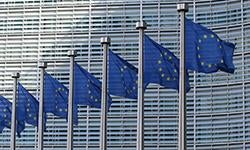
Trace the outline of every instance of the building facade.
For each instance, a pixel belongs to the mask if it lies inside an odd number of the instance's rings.
[[[176,4],[181,1],[171,0],[166,1],[162,0],[107,0],[103,1],[93,0],[0,0],[0,94],[11,100],[13,82],[11,78],[11,73],[18,70],[21,74],[20,81],[34,96],[38,97],[39,77],[38,61],[43,60],[50,62],[46,71],[68,87],[69,77],[69,59],[66,52],[72,49],[78,52],[76,60],[79,64],[101,80],[102,70],[102,49],[99,41],[102,36],[111,36],[111,49],[134,65],[138,65],[138,32],[135,28],[135,24],[141,17],[147,22],[148,28],[145,32],[156,41],[169,49],[179,57],[179,38],[178,15]],[[250,149],[250,0],[189,0],[189,10],[187,17],[213,30],[223,39],[236,44],[234,59],[236,70],[234,74],[229,74],[221,72],[210,74],[197,73],[190,71],[191,90],[187,95],[187,142],[189,150],[219,150],[226,149],[245,150]],[[153,84],[146,90],[145,97],[145,150],[172,150],[177,149],[178,123],[178,91],[167,89]],[[136,144],[136,123],[137,101],[113,96],[113,103],[108,114],[108,150],[135,150]],[[100,110],[84,106],[79,106],[79,125],[74,127],[74,146],[76,150],[97,150],[99,146],[100,124]],[[50,114],[46,126],[45,139],[44,143],[45,149],[61,150],[66,149],[67,135],[67,124],[65,120]],[[17,139],[17,149],[32,150],[37,147],[37,133],[35,127],[28,125],[21,137]],[[0,136],[0,150],[9,150],[10,142],[10,130],[6,128]]]

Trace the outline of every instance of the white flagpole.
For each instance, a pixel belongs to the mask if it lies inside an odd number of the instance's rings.
[[[137,114],[137,143],[136,150],[144,150],[144,75],[143,77],[144,71],[144,31],[147,27],[147,26],[145,22],[141,20],[141,21],[136,23],[136,29],[140,30],[139,31],[139,54],[138,73],[138,95]]]
[[[102,94],[101,111],[101,122],[100,135],[101,133],[100,140],[100,150],[107,150],[107,115],[108,107],[107,90],[107,63],[108,51],[110,43],[110,38],[108,37],[102,37],[101,40],[101,44],[103,47],[103,60],[102,77]]]
[[[71,51],[68,51],[68,55],[70,58],[70,72],[69,89],[68,106],[68,127],[67,144],[67,150],[73,150],[73,115],[74,93],[74,65],[75,57],[77,56],[77,52],[73,50],[69,50]]]
[[[44,78],[45,68],[47,68],[47,63],[45,62],[41,62],[39,65],[40,71],[41,69],[40,76],[40,90],[39,107],[39,112],[38,133],[38,150],[43,150],[43,140],[44,124]]]
[[[179,87],[179,121],[178,140],[178,150],[185,150],[187,149],[186,142],[186,83],[185,85],[186,80],[186,76],[185,57],[185,14],[188,10],[188,4],[184,3],[177,5],[177,10],[180,14],[180,65]]]
[[[17,91],[17,80],[20,76],[21,75],[17,72],[16,72],[12,74],[12,78],[14,79],[13,92],[12,110],[11,126],[11,150],[15,150],[16,148],[16,107]]]

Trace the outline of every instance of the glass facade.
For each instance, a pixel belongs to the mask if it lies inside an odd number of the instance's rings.
[[[103,1],[95,0],[0,0],[0,94],[11,100],[13,82],[10,74],[15,71],[20,71],[21,75],[20,81],[34,96],[38,97],[39,77],[38,60],[45,60],[49,62],[47,71],[67,86],[69,77],[69,59],[66,52],[71,49],[79,51],[76,60],[79,64],[101,80],[102,70],[102,52],[100,44],[100,38],[107,35],[111,37],[111,49],[137,67],[138,61],[138,32],[135,28],[136,23],[141,17],[148,23],[148,28],[145,32],[156,41],[160,43],[179,56],[179,42],[178,13],[176,9],[176,3],[182,1],[170,0],[107,0]],[[188,117],[187,128],[188,150],[221,150],[225,149],[238,150],[245,150],[250,149],[250,0],[189,0],[189,10],[187,17],[213,30],[224,40],[236,43],[234,58],[236,69],[234,75],[221,72],[213,74],[190,72],[191,91],[187,95],[187,113]],[[146,90],[145,97],[145,150],[172,150],[177,149],[178,109],[178,92],[168,89],[153,84]],[[135,150],[136,144],[136,121],[137,101],[113,96],[113,102],[108,117],[108,150]],[[98,150],[99,143],[100,110],[84,106],[79,106],[79,125],[74,127],[74,149]],[[65,120],[49,114],[44,140],[45,149],[61,150],[66,149],[67,133],[67,124]],[[37,137],[36,128],[28,125],[21,137],[17,139],[17,149],[32,150],[37,147]],[[0,136],[0,150],[9,150],[10,142],[10,130],[6,128]]]

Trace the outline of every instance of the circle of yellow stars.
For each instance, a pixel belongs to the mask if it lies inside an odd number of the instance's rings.
[[[201,51],[204,49],[200,48],[203,46],[201,46],[203,42],[205,42],[208,38],[212,39],[216,38],[216,40],[219,44],[219,48],[221,49],[223,48],[221,44],[220,45],[221,40],[216,36],[213,34],[204,34],[203,37],[199,38],[198,40],[198,44],[196,48],[197,52],[197,58],[201,61],[199,61],[201,66],[207,67],[210,68],[214,66],[217,66],[217,64],[207,63],[202,60],[202,56],[203,57],[201,54]],[[220,63],[224,63],[223,58],[222,60],[221,58]]]
[[[125,64],[124,66],[120,68],[120,74],[122,79],[122,83],[124,88],[126,92],[126,95],[131,95],[131,94],[136,92],[136,85],[133,85],[133,87],[128,87],[125,82],[125,78],[124,77],[125,71],[129,71],[127,66]],[[137,84],[138,83],[137,78],[135,83]]]
[[[172,63],[172,61],[173,57],[169,54],[166,52],[162,53],[159,55],[161,56],[157,63],[159,66],[158,70],[162,79],[166,81],[176,81],[177,79],[176,77],[172,77],[168,75],[164,74],[162,66],[162,64],[164,60],[164,58],[168,60],[168,61]],[[177,69],[176,68],[172,71],[175,73],[177,73]]]

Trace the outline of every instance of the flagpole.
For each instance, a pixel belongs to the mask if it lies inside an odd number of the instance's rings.
[[[100,131],[101,136],[100,143],[100,150],[107,150],[107,114],[108,108],[107,91],[107,63],[108,51],[110,43],[110,38],[108,37],[102,37],[101,40],[101,44],[103,48],[103,60],[102,77],[102,94],[101,111],[101,127]]]
[[[177,11],[179,12],[180,16],[180,66],[179,89],[179,120],[178,139],[178,150],[185,150],[187,149],[186,142],[186,87],[185,83],[186,79],[185,54],[185,14],[188,10],[188,4],[186,3],[180,3],[182,4],[177,4]]]
[[[67,144],[67,150],[73,150],[73,115],[74,93],[74,65],[75,57],[77,56],[77,52],[73,50],[69,50],[68,53],[69,58],[70,56],[70,72],[69,89],[68,106],[68,127]]]
[[[12,110],[11,125],[11,150],[15,150],[16,148],[16,107],[17,91],[17,80],[20,76],[21,75],[17,72],[16,72],[12,74],[12,78],[14,79],[13,92]]]
[[[45,68],[47,68],[47,63],[45,62],[40,62],[39,65],[40,71],[41,69],[40,76],[40,87],[39,108],[39,112],[38,133],[38,150],[43,150],[43,138],[44,132],[43,134],[44,130],[44,78]]]
[[[144,31],[147,27],[147,26],[145,22],[141,20],[141,21],[136,23],[136,29],[140,30],[139,31],[139,53],[138,72],[138,94],[137,113],[137,143],[136,150],[144,150],[144,75],[143,77],[144,69]]]

